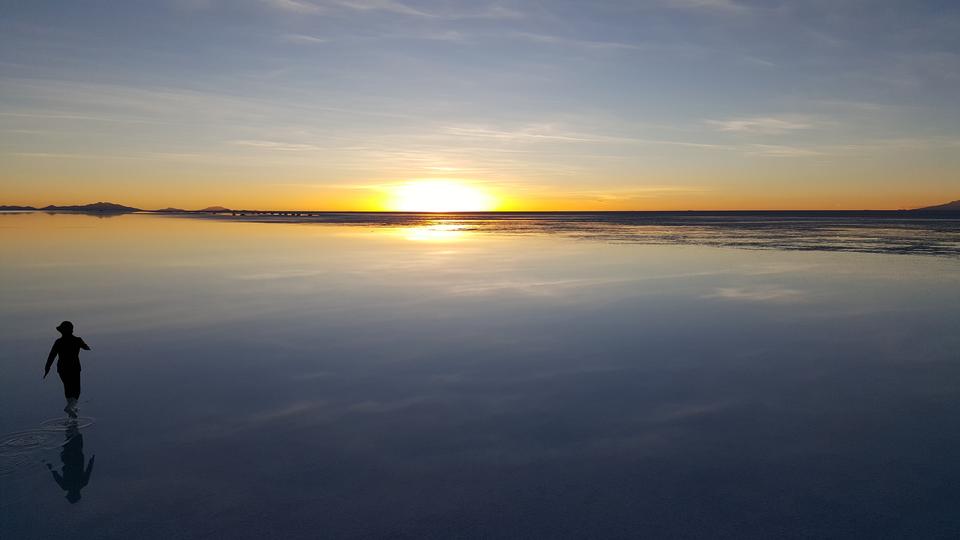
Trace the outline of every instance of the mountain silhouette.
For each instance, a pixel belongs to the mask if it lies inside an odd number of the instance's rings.
[[[128,213],[141,211],[140,209],[113,203],[105,202],[98,202],[93,204],[81,205],[76,205],[62,206],[50,205],[40,209],[46,211],[65,211],[74,212],[97,213]]]
[[[35,207],[29,206],[5,205],[0,205],[0,211],[32,211],[37,210]]]
[[[955,211],[960,212],[960,200],[954,200],[954,201],[944,204],[933,206],[925,207],[914,209],[914,211]]]

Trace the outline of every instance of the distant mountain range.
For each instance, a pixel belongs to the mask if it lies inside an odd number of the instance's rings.
[[[30,206],[0,205],[0,211],[39,211],[62,212],[101,213],[126,213],[142,211],[137,208],[106,202],[98,202],[85,205],[74,205],[64,206],[50,205],[40,208]]]
[[[98,202],[93,204],[60,206],[54,205],[50,205],[40,208],[31,206],[9,205],[0,205],[0,211],[37,211],[60,212],[94,213],[101,214],[115,214],[139,212],[145,211],[138,208],[107,202]],[[164,213],[219,212],[229,212],[230,209],[220,206],[214,206],[194,211],[175,208],[167,208],[156,210],[150,210],[150,212]]]
[[[52,205],[40,208],[29,206],[7,205],[0,205],[0,211],[37,211],[112,214],[139,212],[146,211],[137,208],[108,202],[98,202],[93,204],[60,206]],[[232,212],[228,208],[221,206],[211,206],[198,210],[186,210],[172,207],[155,210],[148,210],[148,212],[163,213],[213,213]],[[911,209],[910,212],[960,212],[960,199],[951,202],[939,205]]]
[[[81,205],[77,205],[61,206],[51,205],[41,208],[42,211],[62,211],[92,213],[128,213],[141,211],[140,209],[113,203],[105,202],[98,202],[93,204]]]
[[[956,200],[945,204],[920,208],[914,209],[914,211],[930,211],[934,212],[951,211],[955,211],[960,212],[960,200]]]

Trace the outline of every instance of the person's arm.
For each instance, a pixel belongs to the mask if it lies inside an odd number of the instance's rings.
[[[50,370],[52,364],[58,353],[58,349],[59,339],[53,345],[48,356],[47,360],[45,365],[43,379],[47,376]]]
[[[91,350],[91,349],[85,342],[81,337],[80,340],[80,345],[83,350],[87,350],[87,351]]]

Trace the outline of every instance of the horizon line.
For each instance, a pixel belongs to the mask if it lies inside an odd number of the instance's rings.
[[[765,208],[717,209],[666,209],[604,210],[596,209],[574,210],[498,210],[476,211],[405,211],[383,210],[308,210],[304,209],[292,210],[231,209],[223,210],[187,210],[143,209],[131,207],[129,211],[118,211],[70,209],[67,206],[83,206],[81,205],[55,205],[61,208],[33,207],[26,208],[28,205],[0,205],[0,212],[9,213],[21,212],[25,213],[36,212],[92,214],[195,214],[216,215],[229,214],[234,216],[243,215],[269,215],[293,217],[297,214],[385,214],[408,215],[480,215],[503,214],[615,214],[638,213],[839,213],[861,212],[881,213],[921,211],[929,207],[909,208],[861,209],[852,208],[836,209],[813,208],[797,209]],[[955,213],[955,210],[931,210],[929,212]],[[13,207],[13,209],[3,209],[4,206]]]

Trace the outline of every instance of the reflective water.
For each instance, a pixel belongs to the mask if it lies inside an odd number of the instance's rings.
[[[72,215],[0,214],[0,397],[0,440],[20,447],[0,453],[0,538],[593,538],[952,537],[960,533],[960,267],[955,220],[917,225],[849,218],[841,234],[816,215],[806,235],[792,223],[757,231],[706,222],[643,224],[547,217],[497,220],[467,218],[299,219],[307,224],[131,215],[106,218]],[[93,351],[83,353],[81,413],[86,419],[76,430],[52,421],[64,404],[57,379],[41,380],[43,362],[62,319],[72,320]],[[761,250],[728,247],[762,235]]]

